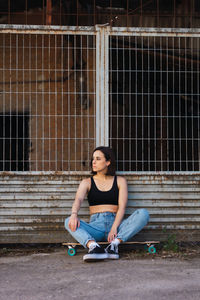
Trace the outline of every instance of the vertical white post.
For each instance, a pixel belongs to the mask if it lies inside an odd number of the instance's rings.
[[[109,26],[104,26],[96,25],[96,30],[97,34],[96,35],[96,146],[109,146],[109,100],[108,93],[109,65],[108,61],[109,49],[109,45],[108,41],[109,33]]]

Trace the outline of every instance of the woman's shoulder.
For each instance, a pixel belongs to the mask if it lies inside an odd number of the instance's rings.
[[[89,190],[91,185],[91,177],[86,178],[82,179],[82,182],[81,180],[80,186],[87,188],[87,190]]]
[[[91,177],[86,178],[82,179],[81,184],[86,185],[90,184],[91,182]]]
[[[127,181],[125,177],[121,176],[118,176],[117,174],[117,182],[118,186],[127,185]]]

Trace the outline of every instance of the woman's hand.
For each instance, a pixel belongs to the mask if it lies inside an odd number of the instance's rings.
[[[76,214],[72,214],[70,217],[68,225],[71,231],[76,231],[77,227],[81,226],[80,225],[80,221]]]
[[[117,236],[117,228],[113,227],[112,227],[108,235],[108,242],[111,243]]]

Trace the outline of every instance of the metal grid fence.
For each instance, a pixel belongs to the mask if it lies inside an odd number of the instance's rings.
[[[111,145],[116,153],[118,171],[200,171],[200,131],[199,44],[200,30],[161,30],[134,28],[114,28],[99,26],[88,28],[67,28],[36,26],[12,26],[2,26],[0,38],[0,171],[90,171],[90,154],[97,144]]]
[[[80,32],[39,30],[33,30],[14,27],[14,29],[0,35],[0,164],[0,171],[63,171],[88,170],[90,163],[90,154],[95,145],[96,110],[95,103],[95,85],[96,79],[95,62],[96,52],[95,37],[88,31]]]
[[[199,34],[178,31],[173,34],[164,30],[160,33],[152,32],[142,32],[139,28],[137,32],[131,32],[115,31],[110,38],[109,44],[110,62],[110,126],[109,143],[117,151],[118,165],[118,170],[125,171],[200,171],[200,101],[199,50],[200,39]]]

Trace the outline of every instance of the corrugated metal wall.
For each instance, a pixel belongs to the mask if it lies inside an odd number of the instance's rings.
[[[69,173],[23,173],[7,173],[5,172],[0,174],[0,243],[58,243],[66,241],[70,241],[70,237],[64,229],[64,220],[70,213],[76,190],[81,179],[89,175],[84,173],[80,176]],[[128,181],[129,189],[129,201],[127,209],[127,215],[137,208],[145,207],[149,210],[151,218],[148,226],[134,239],[141,240],[155,240],[153,239],[165,240],[171,232],[176,233],[177,240],[192,241],[196,241],[200,240],[200,174],[196,173],[189,174],[183,173],[137,173],[136,175],[124,174]],[[83,204],[80,213],[80,217],[85,220],[89,219],[87,200]]]

